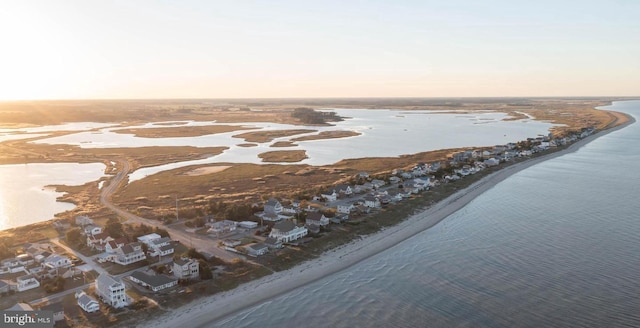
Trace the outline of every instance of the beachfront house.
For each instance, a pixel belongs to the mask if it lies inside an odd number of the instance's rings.
[[[153,292],[157,292],[176,286],[178,283],[178,279],[172,278],[161,274],[155,275],[150,275],[144,272],[140,271],[135,271],[129,276],[130,280],[136,283],[153,291]]]
[[[60,302],[56,302],[58,303],[51,303],[47,305],[40,307],[39,311],[50,311],[54,314],[53,315],[54,322],[62,321],[65,320],[64,308],[62,303]]]
[[[290,220],[285,220],[275,224],[273,227],[269,237],[275,238],[275,239],[284,243],[288,243],[306,236],[308,232],[307,228],[303,227],[299,227]]]
[[[340,204],[342,205],[337,205],[337,213],[339,213],[350,214],[353,209],[355,208],[353,204]]]
[[[253,244],[246,247],[244,248],[247,250],[247,254],[251,256],[255,257],[263,255],[267,253],[269,249],[268,246],[262,243],[256,243],[258,244]]]
[[[364,206],[371,208],[379,208],[381,207],[381,203],[379,199],[377,197],[370,195],[368,195],[363,198],[363,202]]]
[[[129,299],[126,294],[125,286],[121,281],[117,280],[111,276],[106,274],[100,274],[95,281],[96,293],[104,303],[115,308],[120,308],[129,305]]]
[[[92,297],[88,295],[83,291],[79,291],[81,292],[76,293],[75,298],[76,296],[78,306],[86,312],[88,313],[92,313],[98,311],[99,311],[100,307],[98,301]]]
[[[326,226],[330,223],[329,218],[325,217],[322,213],[318,212],[312,212],[307,214],[305,225],[309,225]]]
[[[195,259],[191,259],[182,257],[173,261],[172,270],[174,276],[179,279],[195,279],[199,278],[199,262]]]

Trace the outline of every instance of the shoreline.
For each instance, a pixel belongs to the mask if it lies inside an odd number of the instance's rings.
[[[144,321],[139,327],[174,327],[182,325],[193,327],[203,327],[214,322],[219,322],[239,312],[321,279],[332,274],[339,272],[382,252],[434,226],[469,203],[480,195],[514,174],[539,163],[575,152],[583,146],[600,137],[635,123],[635,119],[631,115],[622,114],[627,120],[615,126],[577,141],[564,149],[505,167],[460,190],[427,209],[411,216],[400,223],[328,251],[316,259],[310,260],[290,269],[272,274],[241,285],[232,290],[195,300],[190,303],[174,309],[169,312],[156,317],[151,321]]]

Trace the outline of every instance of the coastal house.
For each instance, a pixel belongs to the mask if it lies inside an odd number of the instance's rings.
[[[46,305],[39,308],[40,311],[51,311],[53,314],[53,318],[54,322],[64,321],[65,319],[65,314],[63,305],[60,301],[56,303],[51,303]]]
[[[368,195],[363,198],[363,205],[370,208],[379,208],[381,207],[381,203],[379,199],[378,198],[371,195]]]
[[[223,245],[229,247],[235,247],[240,245],[243,243],[239,240],[235,239],[226,239],[222,241]]]
[[[151,275],[141,271],[135,271],[129,276],[130,280],[136,283],[153,291],[153,292],[157,292],[176,286],[178,283],[178,279],[172,278],[165,275],[160,274],[156,275]]]
[[[275,239],[284,243],[288,243],[301,238],[308,234],[308,230],[304,227],[299,227],[295,225],[292,221],[288,220],[284,220],[275,224],[272,229],[269,237],[275,238]]]
[[[115,308],[120,308],[129,305],[129,299],[126,294],[125,289],[125,285],[120,281],[115,279],[111,276],[106,274],[100,274],[95,282],[96,289],[96,293],[104,303]]]
[[[325,201],[330,202],[336,201],[338,197],[338,195],[334,190],[332,193],[328,194],[321,194],[321,197],[325,199]]]
[[[393,176],[389,178],[389,182],[392,184],[398,184],[402,182],[403,181],[402,178],[395,176]]]
[[[159,234],[155,233],[151,233],[151,234],[144,235],[137,238],[138,242],[143,243],[150,247],[151,247],[151,242],[154,240],[162,238]]]
[[[350,196],[353,194],[353,190],[352,189],[349,185],[345,184],[339,184],[334,188],[334,192],[338,193],[339,196]]]
[[[268,214],[278,214],[282,212],[283,211],[283,207],[281,203],[277,200],[274,198],[270,198],[264,205],[264,209],[263,211]]]
[[[91,236],[99,234],[103,232],[101,227],[91,224],[90,224],[83,227],[83,233],[88,236]]]
[[[210,229],[207,230],[207,233],[221,234],[231,232],[236,230],[237,226],[237,222],[229,220],[222,220],[224,221],[219,221],[212,224]]]
[[[36,288],[40,286],[40,282],[37,280],[35,276],[31,275],[25,275],[16,278],[17,285],[16,286],[17,291],[20,292]]]
[[[71,261],[68,257],[60,255],[54,254],[52,254],[52,255],[45,259],[42,263],[43,268],[47,267],[48,268],[54,269],[61,268],[66,268],[72,266],[72,262]]]
[[[263,243],[269,247],[269,249],[279,249],[283,247],[282,242],[272,237],[268,237]]]
[[[127,265],[141,261],[146,259],[146,255],[144,253],[142,248],[142,244],[138,242],[133,242],[135,243],[130,243],[123,246],[116,251],[115,263],[122,265]]]
[[[382,180],[378,179],[373,179],[371,182],[375,189],[379,188],[387,184],[386,183],[386,182]]]
[[[11,289],[11,284],[8,282],[4,280],[0,280],[0,294],[4,294],[8,293]]]
[[[152,240],[151,240],[149,244],[149,255],[154,256],[164,256],[169,255],[174,253],[175,246],[174,248],[172,241],[169,237],[164,237]]]
[[[329,218],[326,217],[322,214],[318,212],[311,212],[313,213],[308,213],[306,219],[305,224],[307,225],[311,225],[326,226],[330,223]]]
[[[175,260],[172,265],[172,272],[175,277],[179,279],[197,279],[199,276],[199,262],[196,260],[182,257]]]
[[[267,253],[269,249],[268,246],[262,243],[256,243],[258,244],[253,244],[246,247],[244,248],[247,250],[247,254],[251,256],[255,257],[263,255]]]
[[[76,216],[75,220],[75,224],[78,226],[84,226],[94,224],[94,221],[88,217],[86,216]]]
[[[53,222],[53,225],[55,229],[59,230],[64,231],[68,230],[71,226],[71,225],[68,220],[64,219],[60,219],[62,220],[57,220]]]
[[[239,222],[238,225],[239,226],[242,228],[248,229],[252,229],[257,228],[258,224],[257,222],[251,221],[241,221],[243,222]]]
[[[105,246],[105,251],[108,253],[112,254],[117,252],[117,250],[129,242],[126,238],[122,237],[117,239],[108,241],[106,245]]]
[[[106,245],[109,241],[113,240],[115,239],[105,233],[98,233],[100,234],[92,235],[88,235],[87,240],[87,246],[100,251],[105,251]]]
[[[88,313],[92,313],[98,311],[99,311],[100,307],[98,301],[92,297],[88,295],[83,291],[79,291],[81,292],[76,293],[75,298],[76,296],[78,306],[86,312]]]
[[[353,204],[339,204],[341,205],[337,205],[337,213],[351,214],[349,213],[355,208]]]
[[[25,265],[26,266],[35,263],[35,260],[31,255],[27,254],[21,254],[15,257],[15,258],[21,265]]]

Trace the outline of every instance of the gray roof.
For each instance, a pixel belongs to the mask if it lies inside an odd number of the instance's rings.
[[[109,287],[115,284],[121,284],[121,282],[116,280],[111,276],[106,274],[100,274],[96,280],[96,288],[104,295],[108,295],[110,294]]]
[[[58,303],[52,303],[41,307],[39,310],[48,311],[52,311],[53,313],[64,312],[64,308],[62,303],[60,302],[56,302]]]
[[[91,297],[84,293],[78,298],[78,303],[81,304],[86,307],[89,303],[94,302],[98,303],[97,302],[97,300]]]
[[[253,244],[249,246],[251,248],[256,251],[266,248],[268,248],[265,244],[261,243],[256,243],[258,244]]]
[[[294,230],[296,227],[296,226],[292,221],[288,220],[284,220],[284,221],[279,222],[274,225],[273,228],[278,230],[281,232],[286,232]]]
[[[182,266],[191,262],[193,260],[189,259],[187,259],[179,258],[174,260],[174,263],[179,264],[177,265]]]
[[[150,275],[145,273],[141,271],[136,271],[131,274],[131,276],[139,280],[152,287],[157,287],[173,282],[178,280],[167,276],[163,275]]]
[[[150,242],[156,245],[164,243],[171,242],[171,238],[167,237],[162,237],[164,238],[155,239]]]

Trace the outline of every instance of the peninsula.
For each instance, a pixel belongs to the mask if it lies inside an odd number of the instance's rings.
[[[134,169],[200,159],[223,152],[229,146],[183,147],[93,148],[52,145],[32,141],[76,133],[67,131],[2,142],[1,162],[9,163],[103,162],[112,176],[81,186],[55,186],[68,194],[61,198],[78,206],[51,222],[1,231],[0,239],[7,250],[4,255],[8,280],[16,279],[16,290],[25,275],[39,275],[32,271],[36,262],[13,260],[23,255],[38,257],[44,253],[29,249],[32,244],[50,243],[59,255],[70,259],[69,265],[61,264],[68,276],[61,276],[56,263],[46,267],[46,285],[57,294],[48,296],[43,284],[28,290],[33,305],[62,301],[66,308],[73,306],[72,291],[92,285],[79,283],[78,275],[91,281],[108,275],[124,281],[131,299],[122,312],[102,311],[98,325],[128,325],[150,314],[166,313],[153,322],[137,321],[136,325],[165,326],[204,324],[340,270],[392,246],[417,233],[431,227],[509,175],[541,161],[574,150],[601,134],[630,123],[630,118],[622,114],[593,109],[606,104],[609,99],[542,99],[386,100],[332,100],[241,102],[227,101],[223,104],[176,102],[145,103],[146,113],[137,113],[139,102],[113,102],[111,111],[90,101],[82,106],[54,103],[5,103],[0,106],[0,122],[8,128],[48,125],[87,120],[123,126],[117,133],[134,134],[148,138],[179,138],[228,133],[237,135],[239,142],[265,144],[273,142],[295,147],[295,142],[356,137],[361,133],[350,131],[318,132],[308,126],[330,124],[340,119],[334,116],[311,114],[330,107],[389,108],[405,111],[430,110],[441,113],[499,112],[509,114],[505,120],[535,119],[556,123],[550,134],[493,146],[429,151],[397,157],[346,159],[332,165],[318,166],[295,164],[306,157],[304,150],[260,151],[262,160],[280,164],[220,163],[188,166],[159,173],[132,183],[126,179]],[[229,125],[189,129],[184,122],[246,123],[259,121],[305,126],[295,130],[240,132],[245,126]],[[46,119],[20,114],[20,110],[28,112],[44,106],[57,107],[61,114]],[[188,278],[176,274],[182,263],[198,263],[199,275]],[[300,229],[301,239],[280,239],[284,221]],[[11,300],[25,299],[26,294],[9,292],[0,307],[8,307]],[[74,311],[73,320],[80,325],[92,322],[82,311]],[[160,127],[140,129],[131,126],[157,121]],[[158,276],[176,280],[155,286]],[[119,123],[130,113],[138,122]],[[89,288],[88,293],[101,298],[100,291]],[[127,308],[134,308],[141,316],[128,314]],[[82,270],[75,271],[71,261],[77,261]],[[70,282],[55,285],[61,278]],[[146,272],[152,279],[135,272]]]

